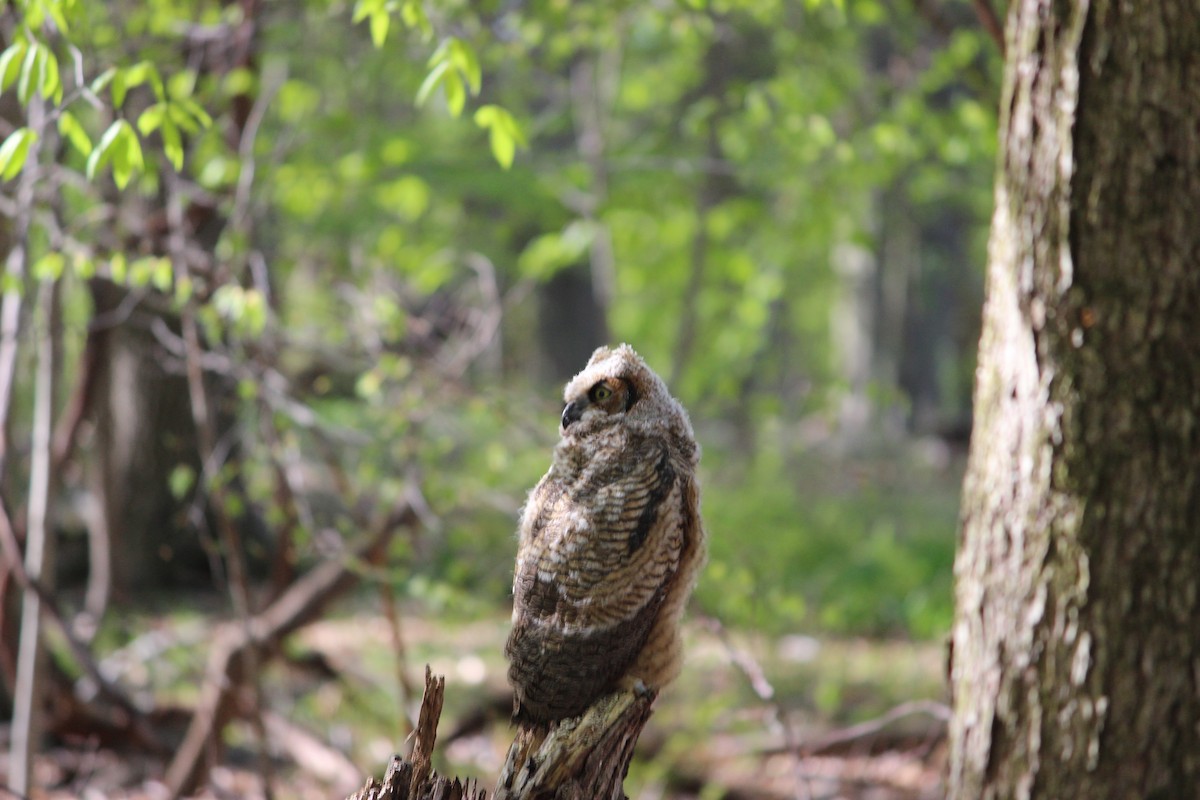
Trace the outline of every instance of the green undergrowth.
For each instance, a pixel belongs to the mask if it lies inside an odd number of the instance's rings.
[[[778,634],[800,630],[845,635],[936,637],[948,630],[952,616],[952,570],[961,471],[955,467],[922,466],[918,457],[900,450],[851,459],[812,453],[790,458],[763,454],[736,480],[722,475],[717,467],[704,485],[703,512],[708,529],[710,560],[697,592],[702,609],[732,626]]]

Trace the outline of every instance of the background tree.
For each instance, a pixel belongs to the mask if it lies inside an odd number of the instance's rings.
[[[999,171],[976,402],[976,424],[963,500],[963,533],[957,563],[957,610],[953,641],[951,796],[958,798],[1039,796],[1062,798],[1184,797],[1200,786],[1200,694],[1197,690],[1200,548],[1200,430],[1195,423],[1200,346],[1192,321],[1200,293],[1200,127],[1200,8],[1188,1],[1155,5],[1026,1],[1014,4],[1008,25]]]

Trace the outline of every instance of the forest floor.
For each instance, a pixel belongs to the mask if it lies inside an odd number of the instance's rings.
[[[684,675],[661,694],[625,784],[631,798],[911,800],[940,797],[945,754],[945,653],[940,643],[816,638],[802,634],[774,637],[729,631],[703,618],[688,623]],[[416,613],[406,608],[398,625],[405,653],[396,659],[395,628],[378,612],[359,608],[309,626],[293,638],[289,653],[265,669],[260,686],[270,711],[264,718],[273,772],[273,798],[339,798],[356,788],[368,773],[381,776],[392,753],[407,751],[405,713],[419,705],[424,666],[446,677],[446,697],[434,767],[444,774],[475,778],[486,787],[497,775],[511,734],[502,647],[508,624],[500,614]],[[186,708],[195,700],[204,659],[205,618],[149,617],[128,620],[131,637],[105,663],[159,704]],[[37,759],[33,798],[95,800],[164,798],[162,759],[83,740],[58,744]],[[230,747],[202,798],[264,798],[259,774],[260,750],[250,725],[238,723],[226,733]],[[147,658],[147,638],[159,642]],[[7,765],[0,756],[0,786]]]

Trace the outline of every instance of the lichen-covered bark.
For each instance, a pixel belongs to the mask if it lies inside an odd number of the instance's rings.
[[[1193,798],[1200,786],[1200,319],[1200,5],[1193,0],[1136,3],[1117,0],[1017,0],[1011,5],[997,188],[975,404],[976,424],[964,493],[951,678],[954,697],[950,791],[953,798]]]

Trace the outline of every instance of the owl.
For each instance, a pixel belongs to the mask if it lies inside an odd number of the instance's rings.
[[[520,722],[546,723],[579,715],[603,693],[642,685],[659,689],[678,675],[681,663],[679,619],[707,554],[696,473],[700,453],[687,414],[662,381],[629,345],[596,349],[585,368],[566,385],[559,440],[549,470],[532,491],[521,514],[514,580],[513,626],[505,648],[514,695],[514,718]]]

